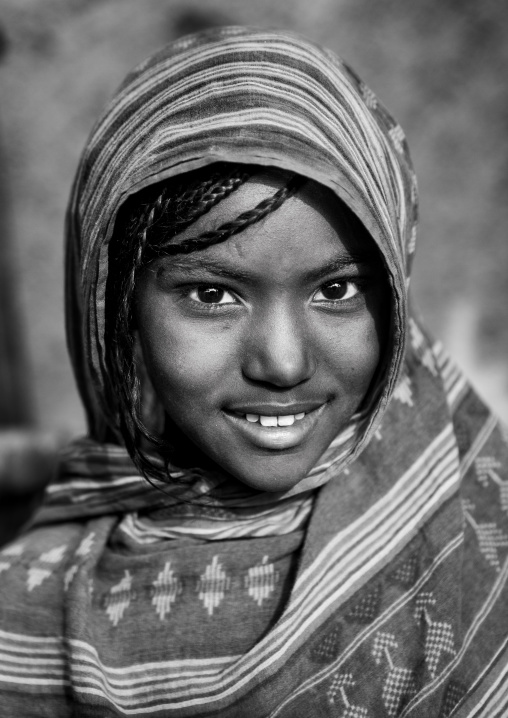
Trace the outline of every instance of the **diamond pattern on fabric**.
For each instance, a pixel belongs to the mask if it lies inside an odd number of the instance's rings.
[[[368,712],[366,708],[350,703],[345,688],[355,686],[355,682],[351,673],[339,673],[334,675],[332,682],[327,692],[328,699],[331,704],[335,704],[336,700],[340,695],[340,701],[344,704],[345,709],[341,714],[341,718],[368,718]]]
[[[504,511],[508,512],[508,482],[499,480],[499,482],[497,481],[499,487],[500,503],[501,507]],[[493,478],[497,476],[493,471]]]
[[[397,648],[398,644],[393,633],[380,632],[376,634],[372,650],[372,654],[376,663],[378,665],[386,658],[390,666],[393,665],[389,651],[390,648]]]
[[[414,319],[410,317],[409,322],[409,333],[411,344],[414,350],[417,351],[424,349],[426,345],[425,337],[420,328]]]
[[[75,556],[78,560],[78,563],[71,565],[64,575],[64,591],[67,592],[79,568],[79,559],[85,558],[89,553],[93,544],[95,532],[91,532],[85,537],[81,541],[75,552]]]
[[[166,562],[162,571],[158,573],[157,579],[153,583],[152,605],[154,606],[161,620],[164,620],[165,616],[170,613],[171,606],[176,600],[178,596],[182,591],[182,586],[180,581],[171,568],[171,562]]]
[[[9,556],[16,557],[21,556],[24,550],[24,544],[17,544],[15,543],[8,546],[1,551],[1,556]]]
[[[70,585],[71,584],[74,577],[78,570],[78,564],[74,564],[65,572],[64,577],[64,591],[67,592]]]
[[[456,681],[451,680],[446,688],[439,716],[439,718],[448,718],[454,709],[465,694],[467,689],[464,685]]]
[[[310,655],[311,659],[317,663],[324,664],[330,663],[338,657],[340,649],[340,645],[342,630],[342,625],[337,623],[331,630],[327,631],[325,637],[316,644],[312,650]]]
[[[95,532],[92,532],[86,536],[81,542],[78,547],[76,551],[76,556],[83,557],[87,556],[89,553],[93,544],[95,536]]]
[[[435,678],[438,672],[438,665],[443,652],[447,653],[455,656],[454,637],[451,625],[445,622],[433,621],[428,627],[425,642],[425,656],[430,675]]]
[[[356,621],[368,624],[378,615],[381,602],[382,590],[379,584],[360,597],[359,601],[349,610],[345,617],[350,622]]]
[[[339,673],[335,674],[329,689],[329,695],[335,696],[339,691],[342,688],[350,687],[355,685],[354,679],[351,673]]]
[[[498,549],[502,547],[508,547],[508,536],[493,522],[477,524],[476,531],[479,543],[479,547],[489,563],[499,571],[501,566],[500,565]]]
[[[205,571],[200,577],[197,588],[199,596],[210,617],[215,609],[218,608],[230,586],[230,579],[225,572],[219,562],[218,556],[214,556],[211,564],[207,565]]]
[[[442,654],[446,653],[451,656],[455,656],[454,637],[453,630],[450,623],[432,620],[428,607],[435,606],[436,600],[432,592],[421,592],[416,599],[416,605],[414,615],[417,620],[423,619],[426,624],[425,646],[424,649],[426,665],[433,680],[438,674],[438,667]]]
[[[413,400],[412,386],[409,376],[406,374],[401,376],[393,394],[394,398],[398,400],[399,402],[413,408],[414,403]]]
[[[405,135],[403,131],[401,126],[397,124],[390,129],[388,133],[391,139],[396,150],[400,154],[404,154],[404,149],[403,144],[405,140]]]
[[[126,610],[129,606],[133,597],[132,589],[132,576],[128,570],[125,570],[123,578],[119,582],[111,588],[105,602],[106,608],[106,612],[112,623],[116,627],[123,616]]]
[[[388,575],[388,580],[393,583],[398,584],[407,589],[415,583],[418,573],[418,566],[419,564],[417,556],[412,556],[403,562],[392,572]]]
[[[402,706],[408,702],[416,693],[416,687],[412,671],[405,668],[393,667],[389,672],[383,688],[382,699],[390,717],[394,717],[398,715]]]
[[[502,464],[492,457],[479,457],[475,462],[475,467],[478,480],[484,488],[488,486],[489,482],[494,483],[498,488],[501,508],[508,513],[508,481],[502,479],[495,469],[501,468]]]
[[[27,588],[29,592],[43,583],[53,572],[54,568],[62,559],[67,549],[67,545],[62,545],[53,548],[41,554],[40,556],[28,570],[27,581]]]
[[[340,718],[368,718],[368,712],[366,708],[356,705],[352,705],[350,704],[342,714]]]
[[[264,556],[261,563],[249,568],[245,581],[245,586],[248,590],[248,594],[257,604],[261,608],[263,601],[267,600],[274,591],[278,577],[273,563],[268,563],[268,556]]]
[[[475,532],[478,540],[479,549],[483,554],[489,564],[499,572],[501,567],[498,549],[508,547],[508,536],[493,522],[477,523],[470,512],[475,506],[469,502],[464,502],[464,516]]]
[[[0,560],[0,573],[7,570],[11,568],[12,563],[9,559],[17,558],[21,556],[24,550],[24,545],[19,543],[14,543],[7,546],[0,551],[0,559],[8,559],[6,560]]]
[[[427,607],[436,605],[436,600],[432,592],[420,592],[416,598],[414,616],[417,620],[428,617]]]
[[[376,634],[372,650],[372,654],[375,661],[378,665],[385,661],[388,666],[388,674],[385,680],[382,693],[383,702],[389,715],[394,717],[398,715],[401,707],[415,695],[416,691],[416,687],[413,672],[403,667],[399,667],[394,664],[391,651],[398,649],[398,643],[392,633],[380,632]]]
[[[44,568],[37,566],[32,566],[28,571],[27,584],[27,588],[30,593],[34,588],[38,587],[51,575],[52,571],[48,568]]]
[[[376,109],[378,104],[377,99],[373,91],[367,86],[362,82],[360,84],[360,91],[367,107],[372,110]]]
[[[56,564],[61,561],[66,550],[66,544],[61,546],[55,547],[45,552],[40,556],[39,560],[44,563]]]
[[[492,457],[478,457],[474,463],[477,477],[479,482],[485,487],[488,485],[491,471],[497,469],[501,467],[501,463]]]

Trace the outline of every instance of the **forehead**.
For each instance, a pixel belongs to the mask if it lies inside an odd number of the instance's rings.
[[[266,217],[223,242],[187,255],[176,255],[170,259],[175,266],[202,266],[211,262],[216,265],[223,261],[229,264],[242,265],[271,273],[276,266],[278,273],[296,274],[300,271],[318,271],[322,266],[341,259],[379,265],[381,261],[376,245],[361,223],[330,189],[310,180],[301,187],[299,191]],[[234,220],[243,213],[251,210],[264,200],[270,197],[288,182],[288,176],[280,171],[263,170],[222,201],[175,238],[178,242],[217,228],[223,224]]]

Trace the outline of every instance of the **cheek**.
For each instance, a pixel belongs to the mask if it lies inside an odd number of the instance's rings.
[[[362,392],[361,401],[367,392],[374,377],[387,346],[390,320],[390,297],[389,292],[383,282],[375,291],[368,295],[366,305],[366,311],[359,320],[351,325],[351,334],[349,338],[350,372],[351,380],[358,385],[358,391]]]
[[[213,396],[223,377],[230,373],[231,358],[235,355],[234,346],[230,332],[217,330],[210,332],[199,322],[180,322],[177,317],[169,320],[167,316],[162,318],[152,315],[144,330],[140,331],[144,357],[156,391],[170,413],[174,408],[181,410],[182,404],[186,412],[192,406],[200,406]]]
[[[370,385],[378,366],[381,354],[381,349],[377,324],[373,317],[369,315],[350,323],[335,333],[327,348],[328,362],[337,380],[338,385],[342,387],[344,400],[355,409],[364,397]]]
[[[379,338],[379,333],[375,322],[371,320],[362,329],[356,338],[356,343],[354,344],[355,354],[353,367],[357,367],[358,381],[362,383],[364,394],[369,386],[379,364],[381,353],[381,348]]]

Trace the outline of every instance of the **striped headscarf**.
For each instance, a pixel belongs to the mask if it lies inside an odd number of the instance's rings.
[[[290,718],[324,716],[350,718],[499,718],[508,712],[508,454],[505,433],[439,345],[432,341],[408,308],[407,292],[417,223],[417,190],[403,132],[363,82],[334,54],[290,33],[228,28],[182,39],[147,60],[128,76],[90,137],[79,168],[68,212],[67,271],[67,326],[72,359],[89,422],[90,437],[71,446],[32,529],[0,554],[0,714],[8,716],[29,715],[36,704],[41,715]],[[271,497],[268,506],[251,504],[232,491],[198,520],[177,514],[170,498],[137,475],[122,445],[101,442],[106,429],[118,432],[105,398],[104,310],[109,241],[118,209],[128,196],[155,182],[218,161],[253,163],[297,172],[330,188],[362,221],[383,254],[392,294],[392,324],[385,368],[368,412],[350,423],[294,495]]]
[[[315,487],[330,478],[327,469],[354,457],[374,432],[399,374],[403,355],[407,317],[406,288],[414,245],[417,215],[416,183],[402,130],[357,76],[331,53],[291,35],[231,28],[177,41],[141,65],[128,76],[92,134],[83,155],[69,207],[67,245],[67,325],[70,350],[92,437],[103,437],[105,424],[117,429],[105,396],[107,373],[104,344],[105,298],[109,241],[118,209],[129,195],[150,184],[212,162],[229,161],[274,166],[294,171],[328,186],[359,216],[383,253],[393,289],[393,331],[390,368],[385,374],[375,409],[366,418],[351,425],[333,444],[309,477],[297,487],[299,491]]]

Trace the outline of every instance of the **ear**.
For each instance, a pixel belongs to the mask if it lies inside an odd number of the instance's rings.
[[[160,436],[164,432],[165,424],[165,413],[164,408],[157,395],[149,375],[144,358],[139,333],[135,330],[134,335],[135,342],[134,349],[134,359],[137,376],[140,382],[141,404],[141,419],[149,431],[156,436]]]

